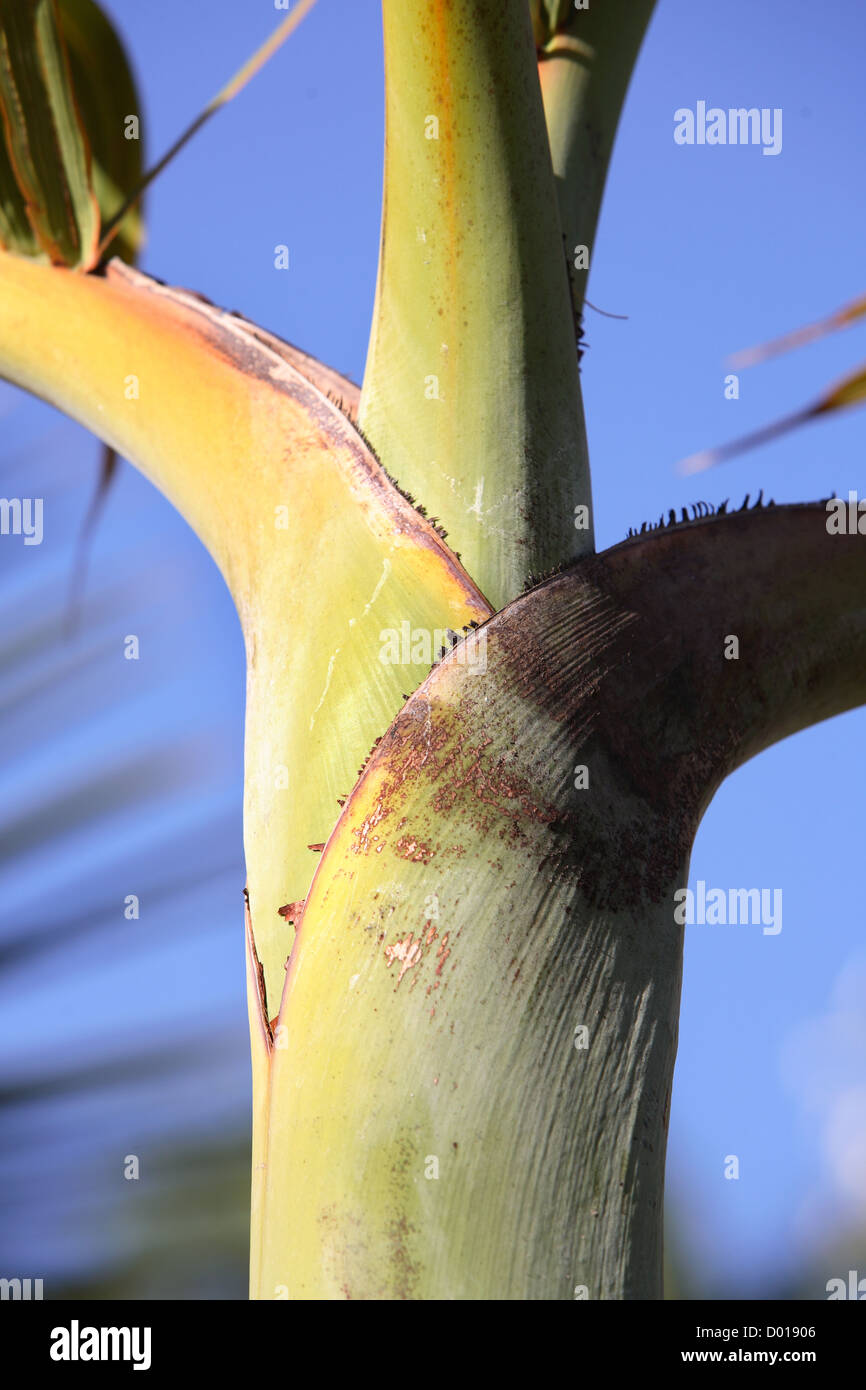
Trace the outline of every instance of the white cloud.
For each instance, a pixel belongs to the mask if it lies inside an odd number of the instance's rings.
[[[825,1236],[829,1221],[866,1222],[866,951],[851,958],[837,977],[826,1013],[805,1021],[783,1043],[780,1060],[783,1081],[802,1106],[805,1119],[815,1126],[829,1191],[830,1204],[813,1193],[807,1197],[798,1223],[804,1236]]]

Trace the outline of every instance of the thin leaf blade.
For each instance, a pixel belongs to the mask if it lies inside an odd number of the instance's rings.
[[[702,472],[732,457],[774,440],[790,431],[819,417],[866,402],[866,366],[862,366],[837,382],[811,405],[738,438],[724,445],[690,455],[678,464],[678,473],[686,475]]]
[[[23,198],[35,240],[52,262],[72,268],[90,268],[95,262],[99,233],[99,212],[91,181],[89,151],[75,103],[70,72],[52,0],[4,0],[0,7],[0,111],[9,162],[14,173],[19,197]]]
[[[824,318],[780,336],[764,344],[758,345],[735,354],[728,360],[732,368],[739,369],[761,363],[784,353],[818,340],[834,332],[850,326],[866,314],[866,295],[856,298]]]
[[[137,188],[141,180],[144,161],[144,142],[140,134],[141,104],[131,64],[119,36],[94,0],[58,0],[58,17],[68,56],[74,93],[90,146],[92,187],[99,206],[102,227],[114,215],[119,205]],[[128,263],[133,263],[144,239],[144,224],[137,206],[125,215],[103,253],[105,257],[119,256]],[[136,118],[137,125],[130,124],[130,118]]]

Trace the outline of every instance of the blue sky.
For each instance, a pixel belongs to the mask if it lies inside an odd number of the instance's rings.
[[[4,562],[0,606],[14,639],[4,677],[3,825],[28,809],[45,830],[26,841],[15,867],[0,863],[4,942],[30,930],[48,933],[44,969],[9,967],[0,984],[0,1044],[7,1075],[24,1085],[56,1048],[67,1061],[182,1036],[211,1039],[198,1084],[176,1076],[132,1103],[105,1095],[86,1109],[23,1107],[18,1170],[0,1155],[0,1172],[15,1175],[18,1217],[3,1259],[31,1257],[59,1275],[82,1263],[119,1258],[112,1236],[82,1217],[81,1193],[107,1153],[150,1144],[182,1122],[203,1132],[244,1123],[248,1103],[241,945],[242,647],[235,617],[215,567],[170,507],[126,466],[93,545],[86,598],[75,641],[61,640],[60,619],[76,535],[94,479],[95,446],[82,430],[2,387],[4,493],[53,498],[43,546]],[[793,502],[864,489],[866,413],[852,412],[693,479],[677,475],[676,460],[797,408],[864,357],[866,326],[741,375],[738,401],[723,398],[726,354],[807,322],[863,292],[862,69],[866,13],[857,0],[730,0],[726,6],[659,0],[621,124],[591,266],[589,299],[627,321],[587,314],[583,372],[599,549],[672,506],[757,492]],[[785,924],[777,937],[749,927],[687,927],[680,1046],[672,1108],[668,1190],[680,1240],[705,1291],[752,1297],[821,1259],[840,1231],[866,1227],[866,944],[861,873],[866,717],[860,710],[775,746],[724,784],[705,816],[693,854],[691,884],[782,888]],[[235,102],[211,121],[150,193],[143,269],[236,309],[360,381],[374,293],[381,199],[383,82],[380,22],[376,0],[321,0],[283,50]],[[159,155],[282,16],[266,1],[112,2],[107,5],[133,54],[141,85],[148,158]],[[697,104],[782,108],[783,149],[775,158],[753,147],[680,147],[673,141],[674,111]],[[87,771],[97,789],[82,800],[79,831],[51,838],[46,808]],[[139,941],[104,906],[139,888],[154,903]],[[64,1176],[48,1187],[27,1162],[42,1134]],[[132,673],[116,653],[124,632],[141,630],[146,657]],[[137,790],[130,803],[97,778],[100,766]],[[291,270],[274,271],[274,246],[290,246]],[[724,1180],[726,1155],[740,1157],[740,1180]],[[61,918],[97,926],[63,937]],[[111,1210],[126,1210],[133,1197],[119,1188]]]

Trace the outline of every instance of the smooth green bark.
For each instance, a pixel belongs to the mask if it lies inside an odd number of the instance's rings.
[[[532,31],[525,0],[433,0],[385,0],[386,150],[382,240],[377,296],[360,410],[360,425],[389,473],[445,526],[451,544],[495,608],[521,591],[525,578],[593,549],[590,485],[575,344],[555,190],[538,80]]]
[[[618,124],[631,76],[656,0],[604,0],[577,11],[568,0],[533,0],[533,19],[539,51],[539,71],[576,319],[581,316],[600,209]]]

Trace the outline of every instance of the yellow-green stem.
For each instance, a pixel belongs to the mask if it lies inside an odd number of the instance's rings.
[[[464,564],[496,607],[519,593],[526,577],[593,549],[589,474],[574,336],[555,191],[526,0],[423,0],[409,7],[401,0],[385,0],[386,148],[382,243],[376,304],[360,410],[360,424],[388,471],[443,523]]]
[[[633,68],[656,0],[610,0],[578,10],[564,0],[534,0],[533,15],[539,52],[539,71],[576,317],[581,317],[597,223],[618,123]]]

